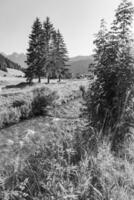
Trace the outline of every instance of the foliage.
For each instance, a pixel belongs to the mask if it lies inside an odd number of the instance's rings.
[[[43,56],[43,60],[45,73],[47,77],[48,81],[48,84],[50,79],[50,78],[53,72],[54,68],[53,62],[51,54],[52,47],[51,42],[52,44],[52,37],[54,30],[53,24],[51,22],[49,17],[47,17],[43,24],[43,38],[45,42],[45,44],[43,48],[44,55]]]
[[[100,138],[104,136],[109,136],[112,141],[114,146],[121,142],[124,138],[125,134],[127,131],[130,113],[128,113],[128,108],[132,102],[132,92],[131,92],[134,82],[134,76],[133,59],[130,50],[130,45],[131,41],[130,34],[130,26],[132,22],[132,15],[134,10],[131,3],[126,0],[123,0],[116,11],[115,18],[110,31],[108,33],[104,20],[101,21],[101,26],[99,31],[94,42],[96,46],[95,53],[95,68],[94,73],[97,77],[95,81],[92,85],[87,94],[87,111],[90,125],[94,127],[99,132],[101,136]]]
[[[127,26],[124,33],[124,25],[130,25],[130,24],[116,22],[122,22],[122,16],[115,14],[120,18],[114,21],[114,27],[111,28],[112,32],[105,31],[104,21],[102,21],[101,29],[95,41],[96,47],[96,66],[95,73],[97,78],[84,98],[86,100],[87,112],[90,121],[86,124],[86,119],[82,119],[84,127],[78,126],[75,131],[59,131],[58,135],[55,127],[50,126],[51,133],[43,142],[40,132],[38,134],[29,131],[21,143],[18,142],[19,150],[13,166],[8,162],[4,162],[4,167],[0,172],[0,199],[13,200],[11,199],[22,200],[60,200],[89,200],[133,200],[134,192],[134,141],[133,134],[134,130],[126,123],[131,122],[133,113],[131,113],[133,108],[132,95],[133,78],[132,59],[129,52],[129,40],[126,36]],[[32,93],[33,97],[31,104],[37,114],[43,112],[42,108],[47,101],[44,101],[43,90],[37,90]],[[118,142],[118,135],[122,140],[122,134],[124,139],[119,154],[115,154],[111,149],[114,140]],[[116,13],[122,13],[120,9],[123,9],[123,17],[130,19],[125,13],[130,14],[129,9],[130,4],[123,0]],[[21,153],[27,148],[31,147],[35,145],[34,151],[21,163]],[[15,108],[25,105],[24,100],[19,101],[15,99],[11,105]],[[85,88],[80,85],[79,90],[85,93]],[[10,103],[7,107],[11,108]],[[15,144],[13,148],[15,151]],[[109,135],[111,140],[109,140]]]
[[[34,116],[41,115],[45,115],[47,111],[46,108],[49,104],[49,106],[52,105],[53,102],[57,97],[55,93],[56,92],[53,92],[49,94],[46,95],[46,92],[44,88],[40,89],[35,89],[33,92],[33,97],[32,108],[32,112]]]
[[[1,199],[20,199],[31,200],[38,199],[36,200],[49,199],[67,199],[71,200],[80,199],[85,200],[89,199],[94,200],[103,200],[107,199],[120,200],[133,199],[134,191],[134,172],[133,161],[134,163],[133,154],[134,156],[133,140],[126,145],[125,150],[122,157],[116,157],[110,152],[111,146],[105,141],[99,145],[97,155],[90,155],[85,151],[80,160],[77,160],[74,135],[70,132],[67,134],[62,132],[58,134],[54,132],[50,134],[49,140],[43,144],[42,141],[38,141],[36,133],[31,137],[29,133],[29,143],[25,141],[23,144],[23,148],[32,142],[36,147],[35,152],[29,156],[24,162],[19,162],[22,160],[16,160],[15,165],[5,165],[5,168],[0,173],[4,175],[0,178],[1,190],[0,195]]]
[[[55,72],[59,79],[59,83],[61,78],[61,77],[67,73],[68,71],[69,70],[65,67],[68,60],[66,45],[65,45],[63,37],[60,32],[59,29],[58,31],[54,31],[52,37],[52,53],[51,51],[52,60],[54,61],[55,71]]]
[[[39,115],[45,115],[46,113],[46,108],[47,106],[52,104],[56,97],[55,92],[51,92],[49,89],[45,88],[37,88],[30,91],[29,94],[24,93],[12,94],[10,98],[10,96],[6,97],[1,97],[1,104],[3,101],[3,103],[0,109],[0,128],[19,122],[21,120],[27,119],[34,116]]]
[[[34,23],[32,28],[32,32],[29,37],[30,38],[28,51],[27,54],[27,59],[26,63],[28,64],[28,67],[25,72],[28,82],[31,83],[33,78],[38,77],[39,82],[41,81],[41,77],[43,76],[47,76],[48,82],[49,83],[51,77],[59,77],[59,82],[61,78],[61,75],[65,74],[69,71],[68,70],[65,66],[68,59],[66,46],[64,42],[63,36],[61,34],[59,30],[57,31],[55,30],[53,25],[51,22],[49,17],[47,17],[42,26],[41,22],[37,17]]]
[[[37,77],[38,77],[40,83],[40,79],[43,73],[43,66],[41,62],[43,54],[43,48],[44,44],[43,35],[42,25],[39,19],[37,17],[34,23],[32,28],[32,32],[29,37],[30,39],[29,44],[29,48],[27,50],[27,59],[26,64],[27,62],[28,67],[26,71],[26,76],[29,83],[31,83],[33,78],[36,76]]]
[[[80,85],[79,88],[82,93],[82,96],[84,99],[86,91],[84,86],[82,85]]]
[[[49,83],[50,76],[51,77],[59,77],[59,82],[62,74],[64,74],[67,70],[65,67],[66,63],[68,60],[67,54],[67,50],[65,45],[63,37],[58,29],[58,31],[57,32],[54,28],[48,17],[47,16],[46,20],[43,25],[44,27],[44,39],[46,42],[45,41],[44,56],[44,60],[46,75],[47,73],[48,83]]]

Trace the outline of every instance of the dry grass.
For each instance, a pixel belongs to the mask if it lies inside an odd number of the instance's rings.
[[[98,150],[96,154],[90,154],[87,150],[86,146],[82,146],[82,140],[77,140],[80,135],[84,136],[81,129],[85,128],[86,123],[84,118],[79,118],[80,111],[82,106],[81,101],[79,97],[80,93],[70,92],[68,95],[69,84],[64,87],[66,87],[64,95],[60,96],[59,103],[56,99],[54,106],[49,109],[48,118],[40,117],[29,120],[5,129],[1,130],[1,140],[0,144],[1,154],[0,164],[1,168],[0,173],[0,200],[44,200],[94,200],[133,200],[134,194],[134,139],[132,138],[125,144],[121,153],[120,157],[113,154],[109,143],[105,141],[98,144]],[[78,158],[78,152],[77,152],[79,145],[83,147],[83,154]],[[58,95],[64,88],[63,84],[59,84],[60,90],[59,88]],[[57,85],[53,84],[53,91],[56,90]],[[77,95],[74,98],[73,94]],[[80,86],[73,86],[77,88]],[[88,131],[86,134],[90,134]]]
[[[47,106],[51,104],[55,97],[55,94],[51,92],[48,88],[39,88],[31,90],[27,93],[28,92],[21,92],[6,94],[1,95],[0,98],[0,128],[6,127],[7,126],[18,122],[22,120],[27,119],[34,116],[38,115],[45,114],[45,110]]]
[[[43,98],[45,99],[44,100],[51,96],[52,97],[53,95],[53,106],[61,105],[68,102],[69,101],[81,97],[81,92],[79,89],[80,85],[86,86],[87,81],[86,80],[80,81],[65,81],[59,84],[60,83],[55,83],[55,82],[48,85],[44,84],[35,84],[31,86],[27,85],[24,85],[24,87],[20,89],[20,88],[15,86],[15,88],[7,89],[6,89],[1,93],[0,98],[0,128],[4,127],[11,124],[16,123],[23,119],[26,119],[32,116],[33,114],[36,115],[38,111],[41,111],[41,104],[43,103]],[[40,102],[41,103],[37,102],[39,93],[42,93],[42,103],[40,98]],[[35,102],[36,106],[34,107],[33,105]],[[35,110],[37,111],[35,114]]]
[[[130,144],[131,148],[131,152],[126,150],[125,157],[123,158],[116,157],[111,153],[109,144],[104,142],[99,146],[99,150],[97,156],[92,156],[86,153],[78,163],[75,157],[76,153],[74,145],[74,131],[70,129],[73,126],[67,122],[66,126],[63,127],[55,124],[51,125],[51,131],[47,137],[47,141],[44,142],[43,137],[40,137],[40,133],[36,134],[31,133],[27,134],[29,138],[29,142],[20,143],[20,148],[16,158],[12,162],[8,160],[8,166],[5,162],[5,169],[2,171],[8,173],[5,177],[1,177],[3,189],[1,192],[1,196],[11,199],[15,198],[18,199],[23,199],[27,200],[32,199],[42,200],[43,198],[48,199],[67,199],[71,200],[78,199],[85,200],[89,199],[94,200],[133,200],[134,192],[134,175],[133,158],[134,152],[132,151],[134,142]],[[34,153],[32,153],[25,160],[21,158],[22,152],[34,147]],[[66,128],[69,128],[68,132]]]
[[[81,85],[87,88],[88,82],[89,81],[85,79],[81,80],[62,80],[61,83],[57,83],[57,80],[52,80],[50,84],[45,84],[46,82],[46,80],[44,79],[41,84],[35,83],[33,85],[29,86],[30,85],[25,85],[25,87],[20,88],[15,86],[17,85],[14,83],[13,82],[13,87],[5,88],[1,91],[1,95],[7,95],[7,96],[15,94],[16,95],[22,93],[28,93],[33,90],[35,89],[46,88],[50,89],[52,92],[56,92],[59,97],[58,101],[55,103],[60,104],[62,104],[62,102],[67,101],[71,99],[73,99],[81,96],[81,92],[80,92],[79,88]],[[11,86],[11,83],[10,84]]]
[[[13,199],[16,196],[17,199],[19,199],[18,195],[22,195],[24,199],[24,193],[15,189],[17,187],[16,182],[12,183],[12,176],[15,182],[16,176],[19,177],[20,169],[22,174],[26,172],[26,176],[31,174],[34,178],[30,193],[33,191],[32,187],[40,187],[38,182],[35,177],[33,167],[31,162],[33,158],[35,165],[39,161],[38,165],[41,171],[40,164],[40,159],[32,157],[37,153],[41,159],[40,154],[43,147],[44,155],[42,156],[46,156],[49,158],[44,162],[44,167],[48,165],[50,161],[52,167],[51,169],[54,174],[48,174],[51,176],[55,175],[58,179],[62,178],[68,167],[67,161],[66,164],[67,168],[64,168],[64,164],[62,167],[62,175],[61,172],[61,168],[59,170],[57,165],[60,162],[65,161],[62,153],[63,149],[62,145],[68,145],[67,150],[71,149],[73,137],[74,132],[76,128],[82,124],[79,118],[80,109],[81,103],[77,100],[71,102],[67,105],[58,106],[58,111],[56,107],[55,112],[51,113],[51,117],[46,118],[40,117],[37,119],[30,120],[29,123],[23,121],[19,128],[14,126],[1,131],[1,136],[5,136],[5,138],[1,138],[3,145],[1,143],[1,166],[5,165],[2,171],[3,173],[7,172],[6,176],[4,176],[4,181],[3,185],[4,189],[1,194],[2,198],[7,198],[11,199],[11,194]],[[24,182],[22,183],[19,182],[19,185],[25,185],[24,183],[25,181],[29,184],[26,180],[32,180],[22,175]],[[58,154],[59,158],[57,158],[57,164],[54,160],[53,156],[57,156],[57,151],[59,152]],[[68,179],[66,183],[67,187],[71,186]],[[53,154],[48,156],[46,150],[51,152]],[[52,183],[56,186],[52,190],[56,190],[56,187],[60,187],[55,183]],[[29,194],[25,198],[25,199],[29,198]],[[34,194],[30,194],[30,196],[34,196]],[[62,112],[59,112],[59,108]],[[64,112],[64,120],[63,118],[63,114]],[[34,131],[32,129],[34,125]],[[14,133],[16,129],[16,134]],[[57,169],[55,170],[56,165]],[[40,183],[44,184],[45,182]],[[24,192],[27,194],[27,191]],[[19,132],[21,129],[21,133]]]

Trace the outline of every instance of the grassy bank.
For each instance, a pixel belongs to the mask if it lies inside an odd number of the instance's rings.
[[[51,107],[53,111],[53,107],[58,106],[65,104],[71,100],[77,99],[77,98],[81,97],[82,92],[81,92],[79,88],[81,84],[82,85],[85,86],[87,82],[85,81],[74,81],[70,82],[64,82],[60,84],[56,83],[48,85],[40,84],[35,84],[32,86],[27,86],[27,85],[23,88],[22,89],[18,87],[4,90],[1,94],[0,97],[0,128],[3,128],[9,125],[11,125],[17,123],[22,120],[31,118],[38,115],[42,115],[46,114],[47,108],[47,106],[51,106]]]
[[[90,130],[87,132],[84,131],[86,126],[86,119],[82,118],[79,118],[80,111],[79,111],[82,105],[80,99],[78,103],[77,99],[69,105],[63,103],[63,107],[59,106],[60,110],[57,110],[56,115],[57,119],[48,119],[46,126],[42,130],[34,131],[28,130],[26,135],[19,140],[17,136],[15,140],[8,140],[8,150],[7,154],[3,153],[3,155],[8,156],[1,161],[0,182],[0,200],[41,200],[45,199],[54,200],[60,199],[65,200],[124,200],[133,200],[134,192],[134,155],[134,139],[126,140],[121,152],[120,155],[115,155],[111,150],[110,144],[107,141],[99,142],[95,152],[89,153],[87,150],[91,139],[87,136],[90,135]],[[91,131],[95,131],[92,128]],[[24,160],[24,154],[26,155]],[[74,119],[71,118],[73,115]]]
[[[112,154],[110,150],[110,144],[103,142],[98,148],[98,152],[96,155],[88,154],[85,149],[82,157],[78,160],[76,145],[80,146],[82,141],[75,140],[80,131],[80,121],[72,123],[71,121],[67,122],[63,129],[63,123],[60,127],[53,124],[51,124],[50,131],[46,141],[40,136],[40,132],[36,133],[29,133],[28,137],[29,140],[18,143],[19,149],[17,155],[12,164],[8,161],[1,171],[0,182],[1,180],[1,185],[0,200],[7,199],[11,200],[15,199],[32,200],[36,199],[37,200],[47,199],[54,200],[60,199],[65,200],[116,200],[133,200],[134,192],[134,179],[133,181],[134,173],[134,140],[124,147],[123,157],[117,157]],[[32,149],[34,145],[35,151],[28,156],[26,160],[22,160],[21,157],[22,153],[28,149]],[[15,145],[10,144],[14,150],[15,153]],[[76,125],[75,130],[73,128],[75,123]]]
[[[35,88],[37,89],[33,89],[27,92],[23,91],[22,92],[10,93],[4,94],[0,96],[0,128],[6,127],[7,126],[18,122],[21,120],[27,119],[34,116],[45,114],[46,108],[49,104],[50,106],[53,100],[54,100],[55,96],[53,92],[47,88]]]

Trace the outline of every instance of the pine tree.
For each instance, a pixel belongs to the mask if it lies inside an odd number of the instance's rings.
[[[96,47],[94,51],[95,51],[95,55],[94,56],[96,63],[100,63],[99,62],[103,64],[103,62],[102,58],[104,58],[105,51],[105,47],[107,43],[107,30],[106,23],[104,19],[102,19],[100,23],[100,28],[99,32],[95,35],[96,39],[94,41],[94,45],[95,43]]]
[[[96,46],[94,58],[95,61],[94,66],[95,67],[94,74],[95,74],[97,78],[96,80],[89,89],[87,95],[87,104],[89,119],[91,121],[90,125],[97,129],[99,132],[102,127],[102,123],[103,125],[106,113],[106,109],[105,111],[106,103],[103,88],[104,82],[105,84],[105,79],[107,76],[107,70],[106,72],[107,67],[106,63],[108,63],[108,58],[106,49],[107,43],[107,31],[106,24],[104,20],[101,20],[100,29],[98,33],[96,34],[96,38],[94,42],[94,43]]]
[[[91,126],[95,127],[100,134],[101,132],[101,136],[108,135],[110,134],[110,137],[113,142],[114,143],[123,139],[127,130],[125,130],[129,127],[125,125],[128,123],[128,113],[127,113],[129,102],[131,99],[129,94],[134,84],[134,76],[133,59],[130,53],[130,45],[131,41],[130,36],[130,26],[132,21],[133,9],[132,4],[126,0],[123,0],[116,11],[115,18],[110,31],[108,32],[105,27],[104,21],[101,22],[101,28],[96,36],[96,40],[94,42],[96,46],[95,53],[95,70],[94,72],[97,78],[95,82],[88,91],[87,102],[88,113]]]
[[[114,145],[124,138],[130,123],[131,119],[127,117],[131,115],[131,114],[127,112],[128,108],[130,108],[130,105],[132,101],[132,90],[134,83],[134,58],[132,57],[131,50],[131,44],[133,40],[132,41],[131,34],[131,26],[134,12],[134,8],[132,4],[129,0],[122,0],[116,11],[115,18],[113,25],[111,29],[112,32],[116,41],[118,41],[118,59],[115,71],[116,73],[117,80],[116,95],[116,107],[118,115],[117,116],[117,126],[119,127],[116,131],[113,136],[113,141]],[[121,126],[119,124],[125,124]]]
[[[52,44],[51,46],[52,39],[52,35],[54,31],[54,29],[53,25],[50,21],[49,17],[47,17],[45,22],[43,24],[43,32],[44,40],[43,55],[44,70],[47,76],[48,82],[49,83],[51,75],[52,75],[53,67],[51,56],[51,52]]]
[[[64,75],[68,72],[68,68],[66,68],[67,65],[66,64],[68,60],[67,50],[66,46],[64,42],[63,36],[61,34],[59,30],[58,31],[54,31],[52,37],[52,52],[55,68],[55,73],[57,74],[59,81],[60,82],[62,75]]]
[[[34,77],[38,77],[38,81],[40,82],[41,81],[41,77],[43,74],[43,66],[41,62],[43,54],[43,51],[42,53],[44,43],[43,40],[43,34],[42,25],[39,19],[40,18],[36,18],[35,22],[34,22],[32,27],[32,31],[29,37],[30,41],[29,42],[29,48],[27,50],[27,59],[26,64],[27,62],[28,67],[26,71],[26,76],[28,81],[31,82]]]

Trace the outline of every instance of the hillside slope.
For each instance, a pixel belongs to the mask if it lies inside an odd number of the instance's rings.
[[[78,73],[86,73],[88,72],[88,68],[90,63],[93,62],[93,56],[78,56],[70,58],[70,60],[68,64],[70,65],[69,68],[74,75],[76,75]],[[8,58],[14,62],[18,63],[20,65],[24,68],[28,67],[27,66],[25,62],[26,60],[26,55],[22,53],[20,54],[16,53],[12,53],[14,54],[7,55],[7,59]]]
[[[71,72],[72,72],[74,76],[78,73],[80,74],[84,74],[88,72],[89,64],[93,62],[93,56],[78,56],[76,57],[70,58],[69,65],[70,65],[69,68]]]
[[[25,63],[26,59],[26,55],[23,53],[17,54],[19,53],[13,53],[11,54],[6,56],[7,58],[14,62],[19,64],[19,66],[20,64],[22,68],[27,68],[27,64]]]
[[[73,74],[75,76],[77,73],[82,74],[83,74],[88,72],[88,68],[90,63],[93,62],[93,57],[92,55],[90,56],[78,56],[70,58],[70,60],[68,64],[71,66],[68,67]],[[22,68],[27,68],[27,64],[25,63],[26,59],[26,55],[23,53],[20,54],[16,53],[12,53],[14,54],[6,55],[8,56],[6,57],[14,62],[19,63],[17,64],[21,65]]]
[[[13,62],[1,54],[0,55],[0,70],[5,71],[7,71],[8,68],[20,70],[21,68],[22,67],[18,64]]]

